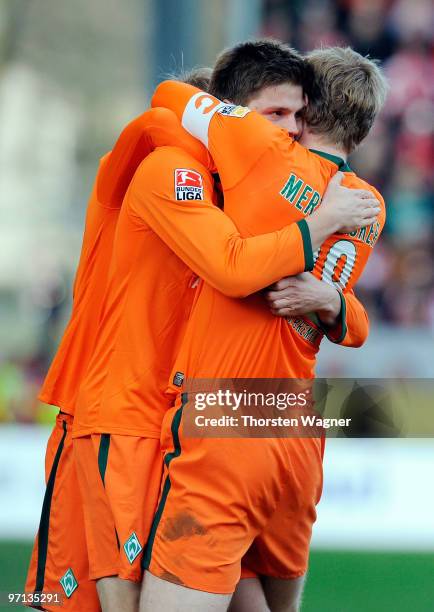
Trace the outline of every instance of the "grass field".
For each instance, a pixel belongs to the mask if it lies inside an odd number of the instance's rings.
[[[367,553],[363,552],[330,552],[312,552],[310,570],[302,612],[434,612],[434,554]],[[31,544],[20,542],[0,542],[0,592],[18,592],[22,590]],[[0,606],[0,610],[15,610],[24,609],[17,606]]]

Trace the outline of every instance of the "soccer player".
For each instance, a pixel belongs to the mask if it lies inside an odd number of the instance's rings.
[[[45,460],[46,488],[39,528],[32,554],[25,588],[26,592],[62,593],[64,599],[62,609],[90,612],[101,610],[94,582],[89,580],[89,573],[83,514],[72,452],[72,426],[77,390],[92,349],[100,315],[100,305],[104,292],[110,254],[119,208],[102,205],[97,197],[95,184],[89,201],[81,256],[74,283],[72,314],[55,357],[40,392],[39,399],[60,408],[53,431],[48,441]],[[107,155],[100,162],[97,178],[104,171],[107,161]],[[41,609],[58,610],[60,605],[45,603]]]
[[[151,522],[149,511],[157,501],[158,473],[151,459],[159,450],[161,420],[170,404],[165,392],[168,376],[177,352],[195,294],[196,273],[225,295],[245,296],[286,275],[304,271],[313,253],[305,229],[310,225],[310,239],[316,247],[337,227],[369,223],[377,215],[376,198],[364,199],[360,192],[345,194],[357,202],[350,207],[333,193],[333,199],[307,221],[292,223],[268,234],[241,238],[234,224],[215,204],[216,199],[206,149],[198,160],[192,148],[163,147],[154,153],[150,167],[144,160],[129,186],[119,217],[97,342],[78,397],[74,425],[74,450],[83,500],[91,576],[97,581],[103,609],[133,609],[141,575],[140,560]],[[162,189],[165,198],[158,197]]]
[[[273,317],[257,294],[241,300],[222,295],[206,282],[200,286],[173,373],[173,391],[178,393],[177,405],[165,415],[161,436],[165,459],[165,481],[144,558],[146,573],[140,610],[150,612],[157,601],[166,610],[189,610],[226,610],[240,575],[240,562],[261,577],[270,610],[297,610],[307,565],[310,536],[322,485],[321,441],[316,438],[237,439],[189,438],[183,435],[183,408],[189,398],[180,392],[179,381],[185,378],[313,378],[316,355],[323,335],[321,323],[314,316],[298,320]],[[290,219],[307,218],[321,209],[321,195],[330,177],[340,168],[346,173],[345,184],[370,190],[381,201],[381,211],[370,227],[328,237],[317,253],[313,268],[315,275],[339,286],[343,293],[353,286],[360,275],[385,221],[384,203],[378,192],[353,174],[345,159],[366,136],[385,99],[385,80],[375,63],[346,48],[316,50],[307,57],[320,93],[309,101],[302,140],[310,149],[304,148],[256,113],[229,105],[183,84],[167,83],[158,87],[153,103],[176,111],[184,127],[208,146],[220,174],[225,198],[225,210],[245,236],[257,232],[259,227],[275,231]],[[244,51],[251,60],[255,42],[237,47],[232,56]],[[239,84],[235,61],[229,72]]]
[[[25,588],[25,592],[61,593],[64,598],[62,609],[74,612],[90,612],[101,610],[94,580],[89,580],[89,567],[82,506],[72,448],[72,427],[78,390],[93,350],[98,328],[116,226],[122,201],[133,173],[135,160],[143,160],[164,134],[157,119],[162,113],[151,111],[140,116],[121,137],[113,150],[101,159],[88,207],[81,255],[74,282],[72,314],[39,395],[39,400],[60,408],[53,431],[48,441],[45,462],[46,489],[39,528],[32,553]],[[203,88],[207,86],[210,69],[198,69],[183,77],[191,84]],[[49,610],[59,610],[56,602],[46,602],[38,608]],[[161,471],[161,462],[158,455],[156,478]],[[123,159],[127,151],[130,155],[127,165]],[[176,124],[170,136],[176,137]],[[163,111],[163,122],[168,113]],[[164,128],[171,131],[171,125]],[[158,125],[155,133],[153,125]],[[192,152],[196,148],[192,142]]]
[[[136,163],[145,157],[151,144],[148,132],[152,124],[144,115],[127,128],[111,153],[102,160],[93,192],[89,204],[82,252],[74,286],[74,295],[72,316],[40,394],[41,400],[62,408],[47,447],[46,460],[46,473],[47,487],[39,531],[32,556],[26,587],[27,591],[55,592],[61,586],[65,593],[64,609],[73,610],[99,610],[94,581],[88,579],[88,564],[80,497],[71,449],[71,432],[77,392],[92,351],[98,326],[115,228],[123,196],[130,181]],[[189,76],[189,82],[200,87],[206,85],[206,73],[201,71]],[[125,163],[127,152],[130,156]]]

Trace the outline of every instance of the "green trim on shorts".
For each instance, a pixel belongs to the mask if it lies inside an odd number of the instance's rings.
[[[103,485],[105,486],[105,478],[108,461],[108,456],[110,447],[111,439],[111,434],[101,434],[100,443],[98,453],[98,463],[99,471]],[[120,551],[120,542],[118,534],[116,527],[115,528],[115,534],[117,546]]]
[[[66,421],[62,421],[63,431],[63,435],[59,443],[54,459],[46,487],[43,503],[38,533],[38,555],[36,579],[35,589],[35,593],[43,591],[45,579],[45,572],[48,548],[49,528],[51,506],[57,470],[64,446],[65,440],[67,433],[67,426]]]
[[[153,546],[156,534],[165,506],[166,502],[171,486],[170,476],[167,474],[163,487],[161,498],[155,514],[142,560],[142,569],[148,569],[151,561]],[[181,447],[179,437],[179,430],[183,408],[187,401],[187,393],[182,393],[182,406],[176,411],[172,421],[171,430],[174,448],[173,452],[167,454],[164,459],[164,463],[168,467],[172,460],[176,457],[180,456],[181,452]]]
[[[101,436],[98,454],[98,465],[101,478],[105,487],[105,477],[108,460],[108,456],[110,445],[110,434],[101,434]]]

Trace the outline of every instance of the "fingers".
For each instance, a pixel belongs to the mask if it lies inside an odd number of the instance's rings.
[[[281,291],[268,291],[265,296],[267,300],[271,303],[273,303],[277,300],[279,300],[283,299],[287,297],[285,293]]]
[[[375,197],[371,191],[360,189],[351,189],[354,195],[361,199],[372,200],[372,199],[376,201],[378,206],[379,202],[377,198],[375,198]]]
[[[292,283],[292,277],[285,277],[274,283],[271,287],[272,291],[268,293],[272,293],[274,291],[281,291],[288,288]]]
[[[367,226],[372,224],[376,221],[381,209],[377,206],[371,207],[373,206],[363,206],[354,216],[352,220],[349,224],[349,227],[354,231],[358,228]]]
[[[272,300],[271,307],[272,310],[278,310],[284,308],[285,308],[289,309],[289,305],[287,299],[283,298],[279,299],[276,299]]]
[[[381,209],[377,206],[370,206],[364,209],[364,210],[366,214],[374,215],[378,215],[381,211]]]
[[[294,311],[288,308],[281,308],[279,309],[271,309],[271,313],[275,316],[283,317],[287,317],[294,316]]]
[[[373,224],[376,220],[376,216],[370,216],[363,220],[360,226],[361,227],[365,227]]]
[[[376,198],[372,197],[366,199],[362,198],[358,198],[358,203],[364,207],[369,208],[374,208],[378,209],[379,212],[380,208],[380,204],[379,202]]]
[[[363,209],[362,216],[361,214],[363,220],[366,220],[368,218],[375,220],[381,210],[378,208],[369,208],[364,210]]]
[[[274,291],[270,291],[265,294],[265,298],[266,298],[268,302],[273,303],[274,301],[274,300],[278,299],[279,293]]]
[[[292,279],[294,278],[284,279],[287,281],[284,287],[280,288],[277,287],[278,283],[274,285],[272,290],[267,291],[265,294],[266,299],[270,302],[273,302],[274,300],[286,298],[290,297],[293,293],[293,291],[297,284],[297,280]]]
[[[377,221],[377,214],[379,213],[374,214],[371,212],[366,212],[363,216],[362,214],[358,221],[355,221],[349,225],[342,228],[338,233],[342,233],[347,234],[354,232],[363,227],[369,226],[373,224]]]

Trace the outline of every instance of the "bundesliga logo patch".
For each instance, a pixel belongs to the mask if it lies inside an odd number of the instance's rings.
[[[175,169],[175,197],[177,201],[194,200],[204,200],[203,190],[203,179],[201,174],[196,171],[188,169]]]
[[[246,107],[234,105],[227,105],[222,107],[217,110],[218,113],[223,115],[232,117],[243,118],[250,112],[250,109]]]

